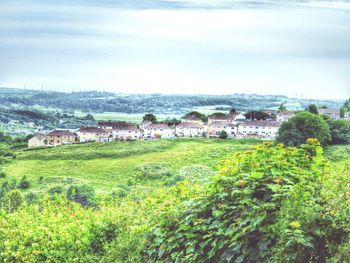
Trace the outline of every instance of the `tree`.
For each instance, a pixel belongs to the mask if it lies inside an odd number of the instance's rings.
[[[193,111],[189,113],[184,116],[195,116],[199,118],[204,122],[207,122],[208,118],[206,115],[201,113],[197,111]]]
[[[313,114],[309,112],[300,112],[285,122],[283,122],[278,132],[278,136],[276,139],[277,142],[283,143],[288,146],[297,146],[306,142],[308,138],[314,138],[318,139],[321,144],[325,144],[330,138],[330,131],[329,126],[325,120],[321,116]]]
[[[157,121],[157,119],[155,115],[151,113],[148,113],[144,115],[143,118],[144,121],[151,121],[152,123],[156,123]]]
[[[286,105],[285,107],[285,102],[282,102],[279,107],[278,110],[279,111],[283,111],[287,110]]]
[[[233,114],[237,112],[235,108],[233,108],[230,110],[230,114]]]
[[[331,124],[331,143],[334,144],[350,144],[350,121],[345,119],[340,119],[336,120],[333,120]]]
[[[318,115],[319,114],[318,111],[317,106],[315,104],[311,104],[309,105],[307,110],[311,113]]]
[[[222,139],[227,139],[228,135],[226,131],[224,130],[222,130],[219,134],[219,138]]]
[[[244,114],[244,115],[247,119],[256,120],[254,119],[259,120],[265,120],[269,118],[271,116],[268,113],[260,110],[257,111],[255,110],[251,111],[249,111]]]

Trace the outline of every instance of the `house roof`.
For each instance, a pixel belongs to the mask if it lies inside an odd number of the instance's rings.
[[[322,108],[318,110],[320,114],[340,114],[340,110],[338,109],[324,108]]]
[[[245,127],[250,126],[267,127],[279,127],[281,124],[281,122],[275,121],[247,121],[243,123],[240,125]]]
[[[114,129],[112,130],[121,130],[136,131],[138,130],[137,125],[133,123],[120,123],[112,128]]]
[[[294,112],[286,110],[285,110],[278,112],[278,114],[276,115],[281,116],[287,116],[294,115]]]
[[[212,122],[207,126],[212,127],[220,128],[225,127],[234,127],[234,126],[231,122],[225,121],[214,121]]]
[[[32,138],[37,138],[39,140],[44,140],[48,137],[46,136],[48,135],[40,133],[36,133]]]
[[[68,130],[53,130],[55,131],[50,131],[52,132],[48,133],[48,136],[74,136],[76,135]]]
[[[183,122],[179,124],[175,127],[178,128],[202,128],[202,126],[200,124],[191,122]]]
[[[170,127],[166,124],[153,124],[153,123],[148,125],[144,128],[149,129],[170,129]]]
[[[148,120],[144,120],[142,123],[143,126],[145,127],[151,124],[152,124],[152,122]]]
[[[197,120],[201,121],[201,117],[200,119],[197,115],[193,114],[189,114],[183,117],[184,120]]]
[[[81,127],[79,130],[79,132],[91,133],[95,133],[100,134],[106,133],[108,132],[104,130],[104,129],[96,127]]]

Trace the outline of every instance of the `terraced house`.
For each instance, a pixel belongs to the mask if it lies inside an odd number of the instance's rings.
[[[174,129],[170,127],[166,124],[158,124],[148,123],[148,124],[143,126],[143,137],[147,139],[153,138],[151,139],[162,138],[173,138],[175,137],[175,133]]]
[[[56,146],[65,144],[69,144],[77,142],[77,138],[76,134],[68,130],[55,130],[48,133],[47,138],[47,146]]]
[[[81,127],[78,131],[77,133],[79,137],[79,141],[82,142],[108,142],[112,140],[112,136],[111,132],[107,132],[107,131],[101,128],[95,127]]]
[[[281,122],[277,121],[247,121],[243,123],[241,123],[238,127],[238,136],[241,137],[246,138],[253,137],[260,138],[273,139],[277,136],[278,130],[281,124]]]

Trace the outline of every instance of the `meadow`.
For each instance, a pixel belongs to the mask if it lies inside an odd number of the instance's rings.
[[[61,147],[21,151],[17,152],[17,160],[8,164],[5,168],[5,173],[19,180],[25,175],[31,184],[30,191],[45,191],[56,184],[67,185],[73,183],[86,183],[91,185],[99,192],[108,192],[116,186],[130,184],[130,179],[134,178],[135,170],[138,166],[147,163],[165,163],[170,171],[170,176],[176,176],[181,168],[198,164],[206,166],[215,172],[220,160],[227,158],[234,152],[239,152],[248,149],[259,141],[249,140],[238,141],[230,140],[182,139],[174,140],[140,141],[129,141],[105,143],[96,143],[60,146]],[[164,184],[164,180],[141,181],[135,184],[147,187],[157,187]]]

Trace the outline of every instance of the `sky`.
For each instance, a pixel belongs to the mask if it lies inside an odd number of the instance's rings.
[[[7,87],[64,91],[98,90],[126,93],[202,94],[227,94],[240,93],[279,94],[295,97],[326,99],[342,99],[350,97],[350,0],[337,1],[277,0],[248,1],[236,0],[48,0],[0,0],[0,87]]]

